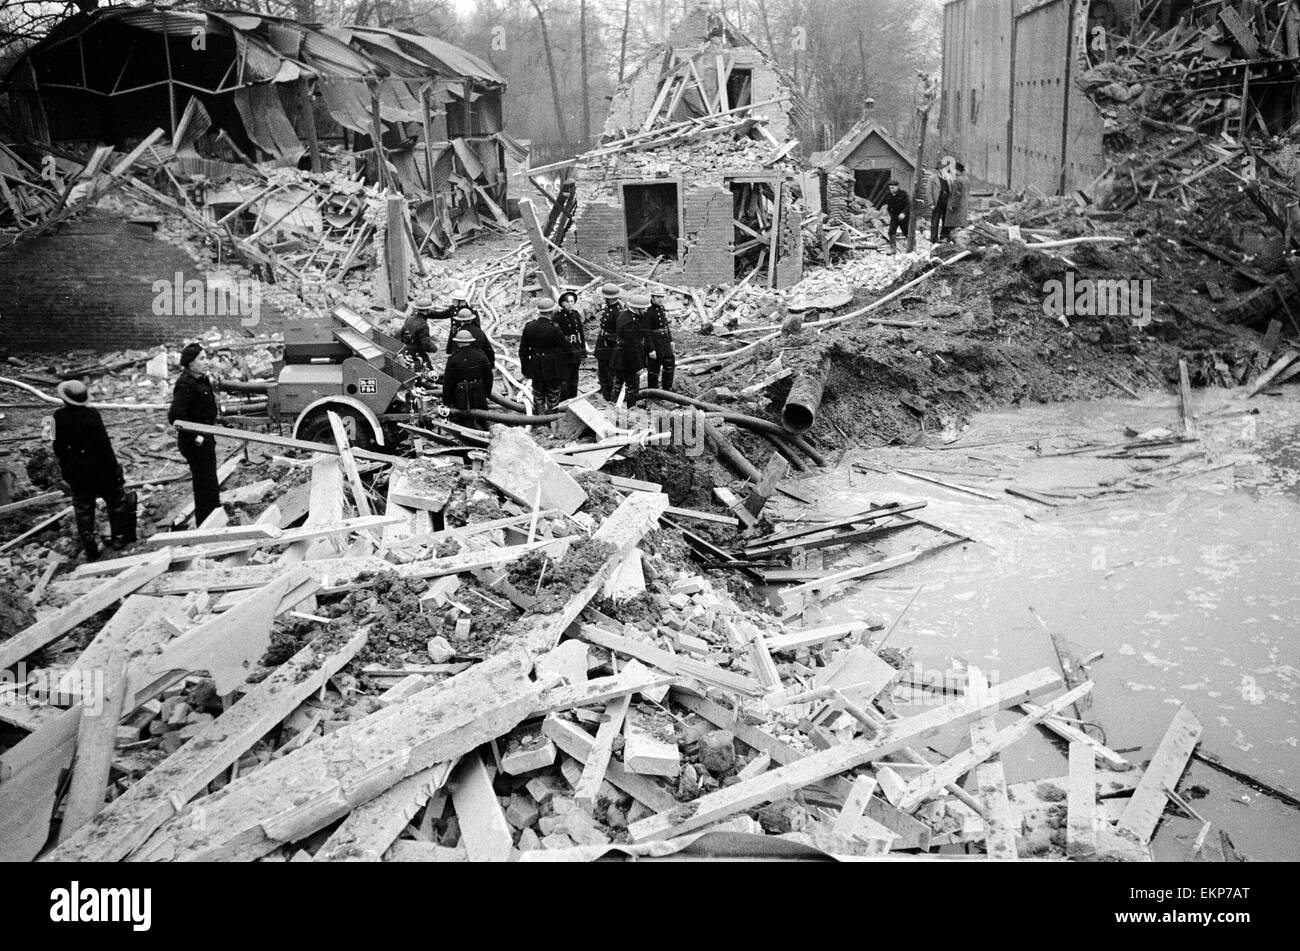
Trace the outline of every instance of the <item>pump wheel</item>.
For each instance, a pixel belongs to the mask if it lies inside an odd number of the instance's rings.
[[[356,410],[345,405],[333,407],[321,406],[313,410],[302,419],[297,429],[299,439],[333,446],[335,442],[328,415],[329,410],[333,410],[339,417],[351,445],[356,448],[374,451],[378,446],[368,421]]]

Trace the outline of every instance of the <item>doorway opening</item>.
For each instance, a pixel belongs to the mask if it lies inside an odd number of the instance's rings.
[[[892,173],[888,170],[868,169],[870,170],[855,170],[854,175],[855,179],[854,194],[868,201],[877,207],[882,207],[887,197],[888,185],[892,178]]]

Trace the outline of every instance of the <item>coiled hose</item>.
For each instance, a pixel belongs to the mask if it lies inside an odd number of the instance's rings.
[[[720,415],[722,419],[735,425],[748,429],[761,435],[766,434],[795,447],[805,454],[818,466],[828,465],[824,456],[808,444],[804,438],[790,433],[777,423],[729,411],[720,406],[691,398],[677,393],[658,389],[641,389],[640,396],[645,398],[657,399],[697,408]]]

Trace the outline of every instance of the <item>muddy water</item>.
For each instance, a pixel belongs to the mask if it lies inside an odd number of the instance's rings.
[[[1194,399],[1199,442],[1152,451],[1153,460],[1106,460],[1087,454],[1044,458],[1090,440],[1119,443],[1127,426],[1139,432],[1175,425],[1176,404],[1162,394],[1124,403],[1068,404],[983,415],[974,419],[953,449],[873,450],[848,455],[834,472],[805,482],[819,500],[818,511],[786,501],[781,513],[793,518],[854,513],[881,502],[926,501],[922,519],[973,539],[872,579],[823,604],[815,624],[877,614],[892,625],[916,590],[921,589],[890,637],[890,646],[911,648],[927,672],[973,663],[1005,680],[1044,666],[1058,669],[1049,631],[1067,637],[1083,655],[1104,652],[1090,667],[1096,687],[1085,719],[1100,725],[1108,745],[1140,764],[1150,757],[1179,705],[1186,704],[1205,726],[1200,748],[1232,767],[1300,797],[1300,473],[1300,399],[1263,396],[1249,402],[1219,390]],[[1300,860],[1300,812],[1194,761],[1179,789],[1196,797],[1192,808],[1230,834],[1239,850],[1255,859]],[[1068,766],[1059,748],[1038,735],[1006,756],[1009,782],[1066,775]],[[1113,480],[1136,477],[1138,467],[1164,467],[1144,476],[1157,485],[1104,500],[1066,501],[1056,508],[1008,496],[1005,487],[1081,495]],[[866,548],[839,549],[826,568],[863,564],[943,540],[918,526]],[[1202,824],[1169,811],[1154,844],[1156,858],[1182,859]],[[943,488],[897,472],[899,468],[976,490],[991,499]],[[944,755],[956,751],[962,739],[951,735],[933,744]]]

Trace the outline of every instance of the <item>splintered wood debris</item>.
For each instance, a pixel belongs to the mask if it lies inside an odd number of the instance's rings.
[[[485,456],[466,467],[376,466],[366,476],[391,480],[384,515],[355,516],[337,456],[316,455],[309,482],[268,501],[266,517],[141,542],[142,551],[44,583],[35,621],[0,644],[6,663],[39,663],[57,692],[7,690],[4,720],[27,734],[0,755],[0,855],[9,860],[137,860],[497,861],[666,855],[715,830],[752,835],[775,857],[793,842],[837,856],[939,858],[955,849],[990,858],[1150,859],[1149,842],[1200,734],[1195,718],[1183,710],[1145,773],[1062,718],[1092,682],[1041,668],[991,686],[976,672],[950,671],[955,688],[933,695],[924,712],[900,714],[891,699],[918,685],[905,653],[881,647],[880,623],[814,624],[816,598],[894,563],[887,561],[787,586],[774,611],[741,608],[708,565],[722,551],[698,538],[705,570],[681,562],[683,550],[656,541],[670,506],[657,484],[590,475],[580,489],[526,433],[496,428]],[[847,518],[737,539],[733,563],[770,565],[915,522],[917,504],[884,504]],[[1040,726],[1072,740],[1055,799],[1006,782],[1000,756]],[[595,604],[631,558],[644,565],[644,590]],[[274,518],[279,500],[308,524],[300,528]],[[947,736],[951,757],[918,751]],[[113,709],[112,730],[82,713]],[[101,630],[81,652],[69,634]],[[286,496],[310,492],[312,516]],[[460,504],[475,493],[493,495],[492,506]]]

